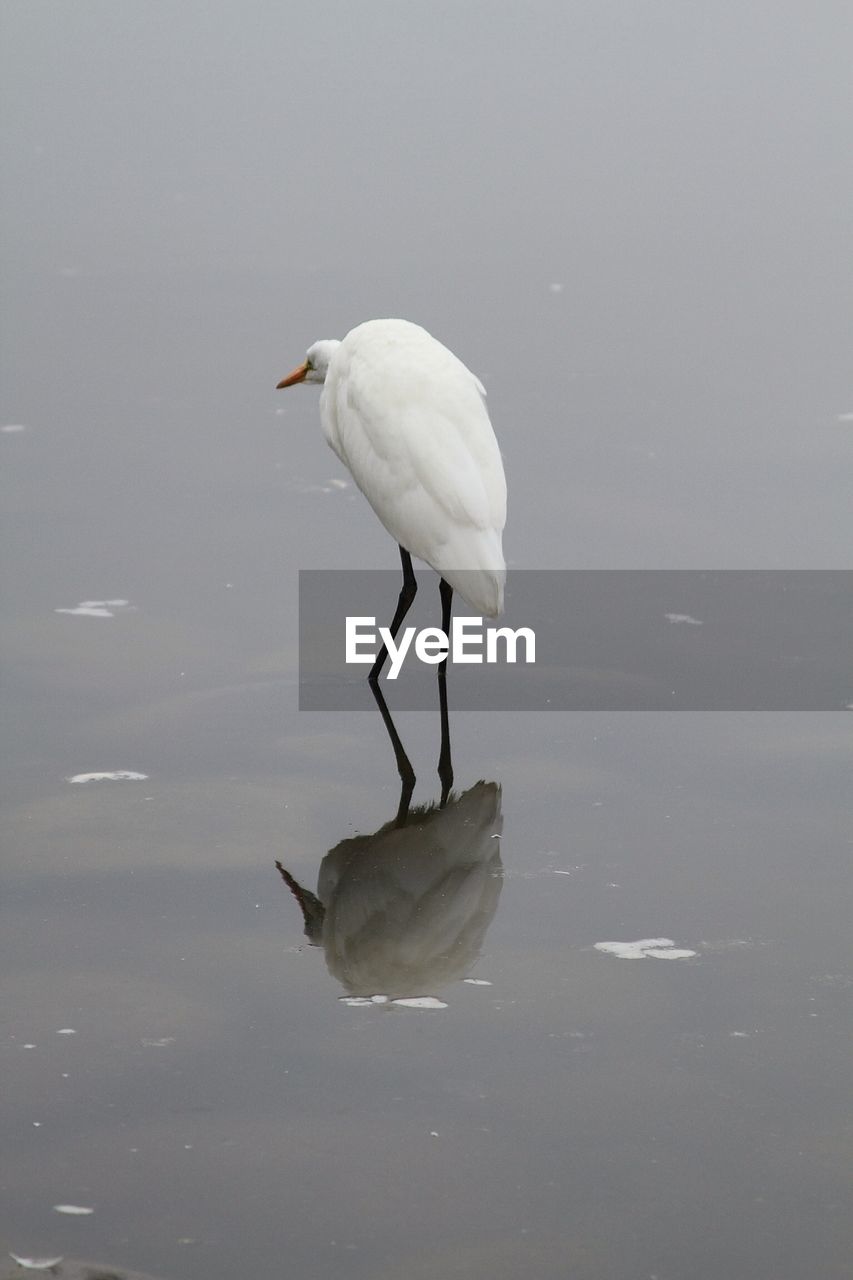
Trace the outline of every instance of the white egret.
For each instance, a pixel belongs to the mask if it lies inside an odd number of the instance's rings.
[[[442,630],[448,634],[453,589],[477,612],[492,617],[502,612],[505,575],[502,536],[506,515],[506,485],[501,456],[485,405],[483,385],[456,356],[421,327],[399,318],[368,321],[351,330],[342,341],[322,339],[309,348],[305,362],[277,384],[279,389],[303,382],[324,384],[320,402],[321,423],[325,437],[400,548],[404,581],[390,631],[394,638],[417,592],[411,555],[428,563],[441,576]],[[369,675],[372,682],[377,680],[387,655],[383,646]]]

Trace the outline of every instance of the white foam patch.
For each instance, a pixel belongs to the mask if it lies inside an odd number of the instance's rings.
[[[75,1029],[71,1028],[63,1028],[57,1030],[55,1034],[66,1036],[76,1035],[77,1033]]]
[[[25,432],[29,428],[24,424],[14,423],[1,426],[0,431],[6,434],[17,434]]]
[[[107,600],[84,600],[74,607],[62,607],[54,609],[55,613],[65,614],[75,616],[100,617],[115,617],[115,610],[124,610],[132,607],[129,600],[122,598],[116,598]]]
[[[853,412],[845,412],[837,415],[837,422],[844,423],[853,422]]]
[[[54,1211],[67,1215],[82,1216],[94,1214],[94,1209],[90,1207],[68,1204],[59,1204],[53,1206]]]
[[[26,1257],[17,1255],[10,1251],[9,1255],[22,1268],[40,1271],[49,1271],[60,1264],[63,1260],[63,1254],[52,1258],[45,1257],[41,1258],[33,1257]]]
[[[492,985],[491,981],[475,978],[467,978],[462,981],[471,985],[488,986]]]
[[[339,1002],[346,1004],[352,1007],[364,1007],[372,1005],[381,1005],[389,1002],[389,996],[382,994],[375,994],[371,996],[349,997],[339,997]]]
[[[404,1007],[431,1009],[448,1008],[447,1004],[433,997],[416,997],[391,999],[386,995],[374,995],[372,996],[361,996],[339,997],[339,1002],[350,1007],[365,1007],[390,1003]]]
[[[130,770],[115,770],[117,771],[83,773],[71,776],[66,779],[69,783],[75,784],[88,783],[94,781],[124,781],[147,780],[148,775]]]
[[[115,617],[114,613],[106,608],[86,606],[81,605],[73,608],[56,608],[54,612],[76,616],[99,617]]]
[[[695,950],[686,949],[669,948],[665,949],[653,948],[646,951],[645,955],[655,958],[664,959],[688,958],[696,956]]]
[[[429,1009],[443,1009],[449,1007],[446,1003],[434,997],[426,996],[420,997],[400,998],[393,1000],[393,1004],[410,1008]]]
[[[677,624],[695,626],[703,626],[702,621],[688,614],[672,613],[667,613],[663,616],[672,624]]]
[[[661,959],[669,959],[694,957],[697,953],[692,950],[675,948],[674,940],[669,938],[648,938],[630,942],[607,941],[594,944],[595,949],[622,959],[640,959],[650,957]]]

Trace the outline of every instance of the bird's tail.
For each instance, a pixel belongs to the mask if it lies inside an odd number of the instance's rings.
[[[469,532],[463,554],[453,556],[453,548],[449,546],[446,563],[452,567],[439,569],[441,575],[476,613],[484,616],[495,617],[503,612],[506,571],[499,533],[492,529],[481,531],[476,544],[472,546]]]

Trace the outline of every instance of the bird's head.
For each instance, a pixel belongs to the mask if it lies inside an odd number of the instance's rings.
[[[321,340],[314,343],[308,350],[305,362],[294,370],[277,384],[277,389],[283,389],[301,382],[322,384],[325,380],[329,365],[333,355],[340,344],[338,340]]]

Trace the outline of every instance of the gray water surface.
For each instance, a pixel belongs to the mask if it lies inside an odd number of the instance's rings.
[[[456,800],[437,811],[438,712],[398,712],[395,723],[418,776],[413,822],[393,831],[400,786],[378,712],[297,712],[297,570],[395,567],[394,547],[319,436],[316,391],[273,389],[311,343],[373,316],[402,315],[426,325],[484,379],[510,485],[507,557],[514,568],[849,569],[851,540],[850,221],[848,6],[623,4],[108,4],[4,5],[4,361],[3,454],[4,681],[0,1246],[21,1255],[84,1257],[177,1280],[273,1276],[493,1280],[794,1280],[850,1276],[850,715],[455,712],[448,673]],[[632,961],[595,945],[671,939]],[[417,607],[437,622],[437,581],[426,579]],[[71,782],[75,776],[119,770],[144,778]],[[392,1003],[431,996],[435,1008]]]

